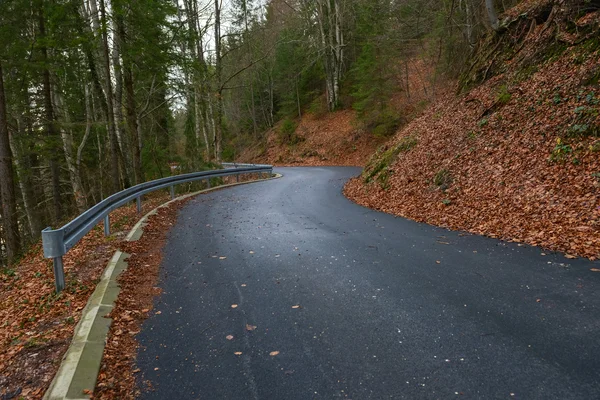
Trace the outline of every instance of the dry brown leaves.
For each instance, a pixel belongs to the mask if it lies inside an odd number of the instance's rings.
[[[120,249],[131,255],[128,260],[128,268],[118,279],[121,291],[115,306],[110,316],[113,320],[104,352],[104,356],[95,392],[95,398],[102,399],[117,399],[134,398],[137,394],[135,382],[135,374],[140,371],[136,369],[134,363],[138,346],[135,336],[141,329],[141,325],[153,308],[153,298],[161,292],[157,285],[160,262],[162,258],[162,251],[168,232],[177,219],[179,209],[192,198],[188,198],[183,200],[172,203],[167,207],[159,208],[157,214],[149,217],[148,224],[144,229],[144,233],[140,240],[133,242],[123,242]]]
[[[557,145],[557,141],[573,123],[576,107],[591,105],[584,97],[592,91],[600,98],[598,87],[586,86],[581,83],[598,71],[599,52],[582,59],[575,48],[566,51],[556,62],[544,65],[528,79],[518,83],[510,73],[495,77],[462,98],[448,95],[401,131],[394,141],[411,134],[418,137],[418,145],[407,153],[402,153],[391,167],[386,189],[377,181],[366,185],[362,178],[356,178],[346,185],[345,194],[359,204],[422,222],[522,242],[593,259],[600,257],[600,180],[596,177],[600,170],[600,142],[593,138],[570,139],[573,151],[564,161],[554,162],[548,160]],[[444,169],[449,171],[452,181],[446,191],[433,184],[435,175]],[[507,84],[512,96],[507,104],[494,107],[501,86]]]
[[[49,385],[71,340],[74,328],[81,316],[81,312],[107,264],[124,236],[138,220],[135,204],[114,211],[111,215],[113,235],[106,239],[103,235],[103,228],[101,224],[84,237],[64,258],[66,278],[66,289],[59,295],[55,295],[52,261],[43,258],[40,244],[34,246],[10,275],[0,275],[0,296],[2,300],[0,310],[0,392],[2,398],[40,399]],[[147,212],[166,200],[164,194],[150,195],[143,204],[143,212]]]
[[[306,140],[294,146],[278,143],[277,132],[278,126],[267,132],[266,150],[262,152],[257,148],[250,148],[240,155],[239,159],[243,162],[253,162],[264,163],[281,166],[313,166],[336,165],[361,166],[383,140],[375,141],[371,135],[357,128],[355,120],[355,113],[349,109],[328,114],[322,117],[318,117],[311,114],[304,114],[295,133]]]

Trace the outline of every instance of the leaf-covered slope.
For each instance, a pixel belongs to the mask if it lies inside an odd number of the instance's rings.
[[[384,140],[374,140],[372,135],[358,128],[355,119],[355,113],[349,109],[323,115],[305,114],[296,127],[293,121],[294,126],[287,134],[281,123],[266,133],[266,141],[246,150],[238,157],[238,161],[259,162],[280,165],[338,165],[363,166],[376,147]]]
[[[598,38],[600,13],[594,3],[583,2],[590,7],[574,10],[565,6],[562,1],[529,1],[508,15],[504,28],[492,42],[496,48],[474,64],[470,72],[472,85],[486,73],[493,77],[460,97],[448,95],[399,132],[393,140],[375,154],[362,176],[350,182],[345,189],[346,195],[360,204],[428,223],[524,242],[591,258],[600,258],[600,88],[598,84],[600,73],[600,47]]]

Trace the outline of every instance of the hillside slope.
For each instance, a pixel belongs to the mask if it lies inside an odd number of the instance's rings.
[[[598,2],[537,0],[525,2],[507,14],[502,31],[489,38],[462,84],[475,88],[460,96],[448,95],[405,127],[373,156],[362,176],[348,183],[344,191],[348,197],[363,205],[423,222],[531,244],[565,252],[569,256],[600,257],[600,129],[599,105],[600,47],[599,37],[600,15]]]
[[[384,143],[383,139],[376,140],[368,133],[358,129],[355,120],[355,113],[351,110],[343,110],[321,116],[316,116],[309,113],[304,115],[296,128],[291,142],[281,142],[281,122],[274,128],[266,132],[266,141],[245,150],[238,159],[241,162],[254,162],[278,165],[334,165],[363,166],[378,146]]]

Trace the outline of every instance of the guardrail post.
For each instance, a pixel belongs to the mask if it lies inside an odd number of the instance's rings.
[[[110,218],[108,214],[104,217],[104,235],[106,236],[110,236]]]
[[[142,209],[141,198],[141,196],[138,196],[136,199],[137,210],[138,214],[141,213]]]
[[[239,184],[240,179],[239,176],[239,174],[240,173],[236,174],[236,180]]]
[[[174,186],[170,186],[170,196],[172,200],[175,198]]]
[[[206,179],[207,184],[207,188],[211,189],[209,188],[211,188],[210,178]]]
[[[66,253],[64,237],[65,234],[63,229],[53,230],[49,227],[42,230],[42,240],[44,256],[53,259],[53,269],[55,280],[55,287],[57,293],[63,290],[65,286],[64,270],[62,256]]]
[[[64,269],[62,257],[54,257],[53,260],[53,268],[55,279],[55,288],[57,293],[61,292],[65,287],[65,282]]]

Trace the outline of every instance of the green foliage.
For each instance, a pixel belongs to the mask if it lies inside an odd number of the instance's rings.
[[[325,97],[323,96],[319,96],[313,100],[310,104],[308,111],[312,114],[317,118],[321,118],[325,116],[327,114],[328,110],[327,102]]]
[[[304,139],[296,134],[297,124],[295,121],[289,118],[283,120],[279,129],[278,136],[280,143],[289,145],[293,145],[297,144]]]
[[[563,142],[559,137],[555,146],[550,156],[549,160],[552,162],[563,162],[569,159],[573,152],[573,148],[570,145]]]
[[[568,128],[564,137],[570,138],[575,137],[595,137],[600,136],[600,125],[596,122],[600,112],[597,106],[599,102],[593,91],[582,96],[578,96],[578,100],[584,100],[587,104],[579,106],[574,109],[574,114],[575,116],[574,121]]]
[[[481,128],[488,125],[489,119],[485,117],[483,118],[478,122],[478,126]]]
[[[476,131],[469,131],[467,134],[467,138],[471,140],[473,140],[477,138],[478,136],[478,132]]]
[[[443,190],[445,190],[452,184],[453,180],[453,179],[449,170],[444,168],[444,169],[439,170],[435,175],[433,179],[433,184]]]
[[[384,151],[380,150],[374,155],[370,163],[365,168],[363,175],[365,182],[370,182],[384,170],[388,168],[397,158],[400,153],[407,152],[416,146],[418,142],[415,136],[405,136],[394,146]],[[385,177],[383,181],[387,182],[387,177]]]
[[[351,95],[354,99],[353,108],[357,111],[357,115],[364,127],[376,136],[383,137],[393,134],[400,125],[401,120],[396,111],[391,108],[389,100],[396,88],[386,70],[386,57],[379,48],[370,43],[366,43],[362,47],[360,54],[352,69],[351,73],[354,83]]]
[[[506,104],[511,100],[512,96],[508,89],[507,85],[502,85],[499,89],[498,94],[497,92],[496,99],[497,103],[498,103],[502,105]]]
[[[288,28],[281,31],[275,54],[273,69],[278,96],[276,106],[278,115],[283,118],[290,116],[298,116],[299,112],[322,94],[322,82],[325,76],[323,66],[319,63],[311,62],[311,50],[306,41],[306,33],[298,29]]]

